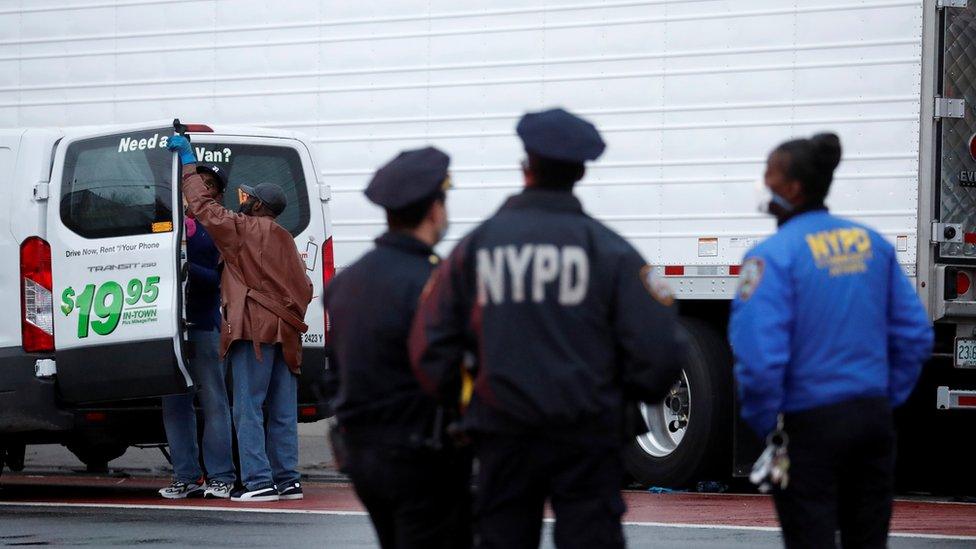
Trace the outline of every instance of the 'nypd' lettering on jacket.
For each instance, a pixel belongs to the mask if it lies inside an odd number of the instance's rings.
[[[476,250],[478,294],[478,304],[524,303],[528,297],[534,303],[542,303],[546,298],[546,291],[549,286],[558,287],[558,304],[565,306],[579,305],[586,298],[590,268],[586,252],[579,246],[557,246],[549,244],[526,244],[519,246],[512,245]]]

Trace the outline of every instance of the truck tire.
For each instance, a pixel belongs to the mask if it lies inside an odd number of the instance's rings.
[[[649,431],[624,448],[623,458],[626,469],[636,481],[645,486],[682,487],[690,485],[699,480],[726,480],[731,474],[732,406],[731,353],[725,340],[714,328],[697,319],[682,319],[681,324],[688,340],[688,354],[681,378],[672,389],[671,393],[662,403],[641,405],[641,412]]]

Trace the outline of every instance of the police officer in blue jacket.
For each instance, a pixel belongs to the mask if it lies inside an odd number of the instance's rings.
[[[772,195],[767,208],[780,222],[777,233],[750,251],[744,261],[729,327],[743,419],[762,437],[774,430],[782,413],[790,460],[788,485],[773,494],[787,547],[834,547],[836,531],[840,530],[843,547],[885,547],[892,505],[895,440],[891,409],[907,400],[932,349],[933,333],[924,308],[899,263],[894,248],[876,232],[860,224],[829,214],[824,202],[842,153],[837,135],[820,134],[808,139],[791,140],[778,146],[768,158],[764,185]]]
[[[465,451],[456,449],[445,438],[445,411],[421,390],[411,371],[406,341],[421,292],[439,260],[432,247],[442,239],[447,228],[446,197],[449,157],[433,147],[403,152],[377,171],[365,192],[368,199],[385,209],[389,231],[376,239],[376,247],[337,275],[324,294],[331,327],[330,354],[339,375],[336,415],[347,451],[344,470],[349,474],[357,494],[367,508],[383,549],[462,549],[470,545],[470,462]]]
[[[623,478],[620,449],[636,431],[625,428],[626,401],[659,401],[677,379],[683,352],[676,335],[676,315],[669,292],[648,277],[650,272],[639,253],[619,235],[585,214],[572,189],[585,173],[584,162],[597,159],[606,146],[593,125],[559,108],[525,115],[516,127],[529,158],[522,164],[526,190],[509,198],[496,214],[466,236],[436,273],[421,304],[411,335],[411,359],[422,386],[446,404],[467,393],[465,372],[473,371],[473,392],[461,426],[473,439],[479,466],[476,503],[476,540],[484,548],[522,548],[538,546],[545,502],[548,498],[556,515],[555,540],[557,548],[600,548],[625,546],[620,520],[625,508],[620,494]],[[476,367],[463,367],[469,354]]]

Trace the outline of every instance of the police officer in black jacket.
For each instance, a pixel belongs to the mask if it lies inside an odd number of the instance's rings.
[[[403,152],[376,172],[366,191],[366,197],[386,210],[389,231],[376,239],[376,247],[338,275],[326,290],[325,301],[331,324],[331,358],[338,370],[339,384],[335,405],[337,420],[347,452],[344,468],[370,515],[382,548],[462,548],[470,545],[469,485],[471,460],[444,439],[445,410],[422,392],[410,369],[407,350],[408,331],[422,290],[439,260],[432,247],[442,238],[447,226],[445,191],[449,185],[448,156],[433,147]]]
[[[673,298],[659,280],[653,280],[639,253],[621,237],[586,214],[571,189],[585,174],[584,162],[598,158],[606,147],[593,125],[561,109],[524,115],[517,128],[529,158],[522,164],[526,190],[509,198],[498,212],[464,238],[437,272],[424,294],[410,338],[411,361],[423,388],[448,403],[465,383],[465,372],[473,372],[473,396],[463,418],[463,428],[472,436],[479,467],[475,508],[477,546],[492,548],[538,547],[545,500],[549,499],[556,516],[555,541],[557,548],[624,547],[620,518],[625,509],[620,493],[623,477],[620,449],[630,433],[624,427],[628,401],[659,401],[678,378],[683,345],[676,334],[676,313],[670,305]],[[466,353],[475,356],[475,368],[459,368]]]

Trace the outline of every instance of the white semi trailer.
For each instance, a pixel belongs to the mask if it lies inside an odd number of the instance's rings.
[[[469,0],[297,1],[271,3],[260,0],[37,0],[0,3],[0,128],[127,123],[172,117],[205,124],[242,124],[305,132],[314,144],[321,196],[330,201],[337,267],[356,259],[385,227],[382,214],[361,195],[373,169],[401,149],[433,143],[452,154],[451,230],[443,252],[519,188],[521,150],[513,128],[523,111],[561,105],[597,123],[609,146],[577,191],[588,211],[627,237],[673,285],[695,345],[684,377],[664,404],[644,407],[650,430],[626,454],[631,473],[646,483],[675,485],[706,477],[744,471],[756,445],[735,420],[731,364],[724,332],[743,252],[775,230],[773,220],[756,212],[754,193],[768,151],[783,139],[829,129],[841,135],[845,152],[828,204],[833,211],[873,226],[890,239],[938,325],[938,349],[902,419],[902,463],[913,469],[939,455],[940,470],[957,455],[962,408],[976,407],[976,214],[976,87],[976,7],[959,0]]]

